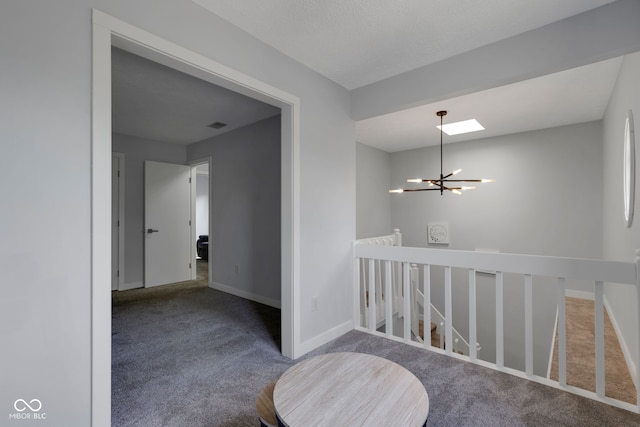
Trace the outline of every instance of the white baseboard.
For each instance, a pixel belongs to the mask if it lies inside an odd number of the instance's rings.
[[[266,305],[279,309],[281,308],[281,302],[277,300],[252,293],[248,292],[242,290],[218,283],[214,282],[210,282],[208,287],[227,293],[246,299]]]
[[[118,291],[124,291],[133,289],[142,288],[144,287],[144,283],[140,281],[141,282],[137,282],[123,283],[123,284],[119,286]]]
[[[297,353],[301,356],[333,340],[354,329],[354,324],[352,319],[348,321],[335,327],[300,344],[300,352]]]
[[[595,294],[592,292],[573,290],[567,289],[566,292],[566,296],[576,298],[590,300],[595,300]]]
[[[621,348],[632,379],[637,389],[638,385],[636,382],[636,366],[626,343],[622,335],[615,317],[606,297],[604,295],[604,305],[617,337]]]

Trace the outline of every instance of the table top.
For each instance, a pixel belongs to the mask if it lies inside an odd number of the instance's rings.
[[[278,416],[283,424],[290,427],[322,425],[375,426],[423,426],[427,419],[429,408],[428,395],[421,382],[410,372],[401,366],[384,358],[360,353],[330,353],[307,359],[289,368],[276,383],[274,394],[274,405]]]

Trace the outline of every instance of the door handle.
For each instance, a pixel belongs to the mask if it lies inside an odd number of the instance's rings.
[[[147,234],[152,234],[150,233],[158,232],[159,230],[148,228],[147,230]]]

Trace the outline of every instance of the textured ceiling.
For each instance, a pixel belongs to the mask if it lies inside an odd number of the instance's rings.
[[[440,110],[447,110],[448,114],[444,118],[445,123],[475,118],[487,129],[483,131],[453,136],[444,135],[444,143],[451,143],[599,120],[603,118],[622,63],[622,57],[585,66],[471,94],[356,122],[356,140],[389,153],[439,144],[439,118],[435,113]]]
[[[377,0],[281,0],[263,1],[192,0],[347,88],[356,88],[588,10],[612,2],[612,0],[541,0],[533,2],[520,0],[381,1]],[[356,141],[391,152],[433,145],[439,142],[435,111],[447,109],[446,123],[475,117],[486,127],[486,131],[445,138],[446,143],[456,142],[602,119],[621,64],[621,57],[559,73],[360,121],[356,125]],[[113,131],[153,140],[187,144],[218,135],[279,113],[278,109],[135,56],[115,48],[113,54]],[[230,125],[218,131],[205,126],[216,120]]]
[[[612,2],[614,0],[446,0],[250,0],[192,0],[198,4],[348,89],[354,89],[557,21]]]
[[[116,48],[112,48],[112,101],[113,131],[154,141],[182,144],[188,144],[219,135],[280,113],[279,108],[260,102]],[[228,125],[218,130],[206,126],[218,121]]]

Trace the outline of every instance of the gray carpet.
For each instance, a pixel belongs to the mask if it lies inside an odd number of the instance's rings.
[[[113,293],[112,382],[112,425],[119,426],[258,426],[255,398],[263,386],[276,379],[294,363],[279,354],[280,328],[280,311],[208,288],[201,282],[187,282],[182,284]],[[431,399],[428,426],[640,426],[640,416],[508,375],[357,331],[352,331],[304,357],[327,352],[352,351],[379,355],[410,369],[423,383]]]

